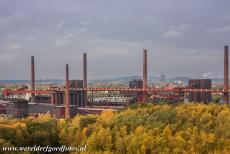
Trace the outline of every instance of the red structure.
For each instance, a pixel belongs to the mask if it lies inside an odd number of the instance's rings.
[[[78,88],[74,90],[77,91],[118,91],[123,92],[121,91],[128,92],[150,92],[148,93],[155,92],[173,92],[177,93],[179,92],[188,93],[192,92],[209,93],[223,93],[226,91],[223,89],[203,89],[185,88],[148,88],[144,90],[143,88],[85,88]],[[34,91],[28,90],[11,90],[7,89],[3,91],[4,96],[8,96],[12,94],[23,94],[27,93],[38,94],[50,94],[54,91],[46,91],[38,90]],[[181,90],[178,90],[179,89]]]
[[[34,56],[31,56],[31,91],[35,91],[35,67],[34,60]],[[31,102],[35,102],[35,94],[33,93],[31,93]]]
[[[229,102],[229,78],[228,63],[228,46],[225,46],[224,49],[224,101],[227,105]]]

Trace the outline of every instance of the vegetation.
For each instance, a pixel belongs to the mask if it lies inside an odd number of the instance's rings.
[[[0,118],[0,146],[5,147],[9,146],[13,146],[20,147],[20,146],[27,147],[32,147],[36,145],[45,146],[50,145],[57,146],[60,144],[59,141],[58,131],[57,127],[58,123],[56,119],[52,119],[50,115],[42,115],[37,118],[28,117],[27,119],[20,119],[22,120],[14,119],[10,119]],[[1,153],[5,153],[7,152],[3,152]]]
[[[194,153],[201,154],[216,153],[226,154],[230,153],[230,107],[226,105],[211,104],[209,105],[198,104],[164,105],[148,105],[138,107],[133,107],[118,113],[110,111],[103,112],[100,116],[88,115],[90,116],[83,116],[79,115],[72,119],[65,120],[61,119],[57,120],[52,118],[48,115],[43,115],[36,118],[30,118],[19,120],[11,119],[13,120],[0,119],[0,146],[12,145],[17,146],[49,145],[56,146],[61,145],[78,146],[87,144],[87,153],[103,153],[107,154],[111,153],[124,154],[128,153],[132,154],[169,153],[182,154],[186,153],[190,154]]]
[[[215,103],[220,103],[223,97],[221,94],[213,94],[212,97],[212,102]]]

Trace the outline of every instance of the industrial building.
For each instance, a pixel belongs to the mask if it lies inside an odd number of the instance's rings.
[[[147,80],[148,73],[147,64],[147,49],[143,49],[143,75],[142,80],[134,80],[129,82],[129,88],[89,88],[87,84],[87,54],[83,53],[83,80],[70,80],[69,73],[69,65],[66,63],[65,76],[65,86],[59,87],[51,87],[47,90],[36,90],[35,83],[35,75],[34,56],[31,57],[31,84],[30,89],[19,89],[15,90],[9,89],[2,91],[5,100],[14,100],[14,98],[23,100],[27,94],[31,94],[30,103],[21,105],[17,105],[17,102],[0,103],[0,113],[8,113],[16,117],[22,117],[28,114],[45,113],[50,113],[59,118],[63,117],[67,118],[75,116],[77,113],[84,114],[90,114],[99,113],[109,108],[115,110],[121,109],[123,105],[122,102],[126,101],[130,104],[135,103],[144,103],[148,102],[149,98],[156,99],[162,98],[166,100],[180,102],[184,100],[185,93],[189,93],[189,101],[209,103],[211,100],[211,93],[223,93],[224,97],[223,98],[225,103],[228,104],[229,98],[229,87],[228,56],[228,46],[224,46],[224,78],[223,89],[212,89],[211,83],[211,79],[203,79],[189,80],[189,87],[160,88],[149,88]],[[87,93],[99,92],[118,92],[121,96],[107,97],[103,98],[99,96],[95,97],[92,94],[91,100]],[[118,99],[121,104],[119,106],[114,105]],[[22,112],[24,114],[19,115],[18,111]],[[26,107],[23,111],[22,107]],[[105,101],[99,101],[103,99]]]
[[[141,80],[132,80],[134,81],[130,81],[129,84],[129,88],[131,88],[142,89],[143,87],[143,81]],[[130,96],[134,97],[132,98],[132,102],[130,103],[141,102],[143,98],[143,92],[135,92]]]
[[[212,87],[212,83],[211,79],[190,79],[189,82],[189,88],[194,89],[210,89],[210,91]],[[192,102],[199,102],[210,103],[211,101],[211,96],[212,96],[211,92],[201,92],[197,91],[199,92],[191,92],[189,95],[189,101]]]
[[[5,114],[10,117],[17,118],[24,118],[28,116],[28,101],[26,100],[0,100],[0,110],[2,114]]]
[[[133,97],[123,96],[96,96],[90,101],[92,102],[88,102],[89,106],[125,106],[130,105],[130,104],[133,99]]]
[[[2,115],[6,114],[7,102],[8,101],[0,100],[0,115]]]
[[[86,94],[85,93],[87,92],[82,91],[78,91],[75,89],[79,88],[83,88],[83,80],[71,80],[70,83],[70,92],[69,97],[70,101],[70,105],[76,105],[80,107],[86,106],[85,105],[86,103],[84,98]],[[66,100],[65,92],[65,88],[61,89],[63,90],[57,89],[59,90],[53,90],[49,93],[51,93],[51,104],[59,105],[63,105]]]

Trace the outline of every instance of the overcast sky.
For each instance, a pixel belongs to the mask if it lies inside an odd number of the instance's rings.
[[[65,64],[69,62],[70,66],[71,78],[82,78],[82,52],[88,52],[88,78],[92,79],[101,78],[111,78],[116,77],[142,74],[142,49],[148,48],[148,67],[149,75],[155,75],[165,74],[168,76],[200,76],[207,72],[211,72],[211,76],[217,76],[221,77],[223,73],[223,53],[224,45],[230,45],[230,0],[112,0],[39,0],[0,0],[0,79],[29,79],[30,75],[30,56],[34,54],[36,63],[36,75],[37,79],[46,79],[55,78],[64,79]]]

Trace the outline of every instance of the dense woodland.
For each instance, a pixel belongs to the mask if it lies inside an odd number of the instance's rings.
[[[21,120],[0,118],[0,146],[17,146],[50,145],[55,146],[64,145],[75,146],[87,144],[87,153],[102,153],[107,154],[111,153],[124,154],[148,154],[152,153],[161,154],[167,154],[171,153],[180,154],[186,153],[190,154],[194,153],[204,154],[213,153],[230,154],[230,107],[226,105],[209,104],[211,105],[193,104],[169,105],[152,105],[148,104],[143,106],[135,106],[120,112],[116,113],[109,111],[104,112],[99,116],[92,115],[84,116],[79,115],[72,119],[54,119],[49,115],[42,115],[36,118],[30,117]]]

